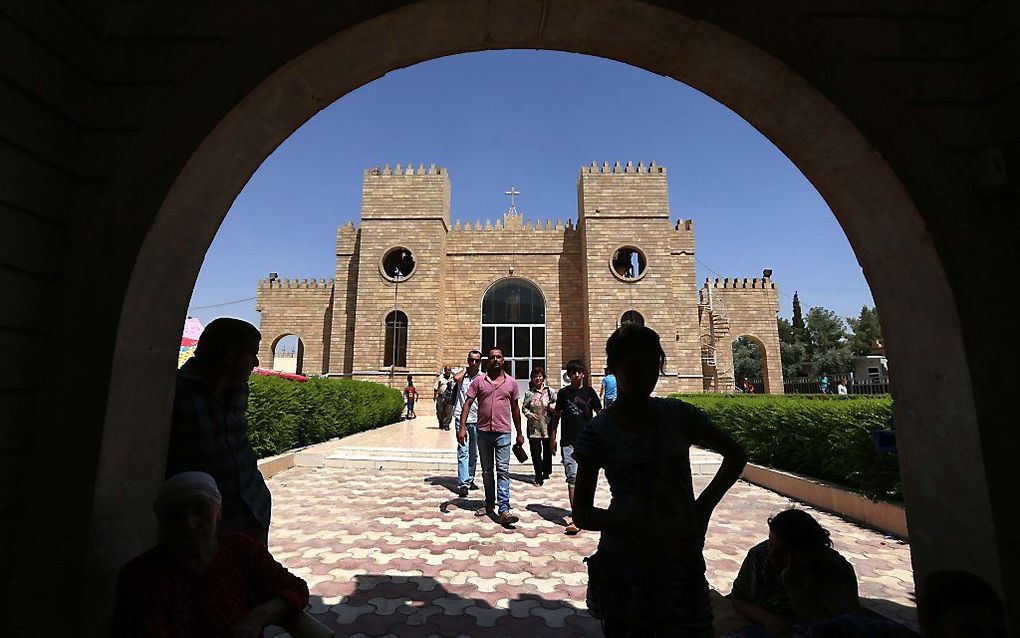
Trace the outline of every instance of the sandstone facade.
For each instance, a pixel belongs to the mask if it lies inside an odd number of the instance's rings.
[[[258,283],[256,307],[261,314],[262,346],[259,359],[269,366],[277,342],[288,334],[298,335],[302,348],[301,372],[378,381],[401,387],[408,373],[416,375],[421,390],[443,364],[461,365],[467,352],[495,340],[517,359],[517,376],[524,379],[531,364],[544,364],[552,384],[569,359],[582,359],[590,369],[592,384],[598,385],[605,363],[604,340],[632,312],[661,335],[668,362],[656,392],[730,391],[733,387],[732,340],[744,335],[761,346],[764,356],[763,377],[766,392],[783,393],[777,326],[778,290],[770,278],[707,280],[699,291],[696,281],[694,228],[692,220],[670,221],[665,166],[626,163],[583,166],[578,177],[578,222],[527,222],[513,210],[494,223],[450,223],[450,177],[444,168],[417,166],[365,170],[360,227],[348,223],[337,230],[335,276],[331,279],[265,279]],[[540,321],[517,319],[518,308],[531,308],[517,293],[531,290],[544,311]],[[483,319],[482,304],[487,295],[510,310],[499,319]],[[414,267],[407,273],[392,270],[392,255],[407,251],[413,256]],[[494,287],[499,281],[520,285]],[[406,357],[399,346],[406,339]]]

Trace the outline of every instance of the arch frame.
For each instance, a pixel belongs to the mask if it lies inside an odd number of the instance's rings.
[[[742,115],[785,152],[832,206],[860,261],[883,313],[887,350],[897,362],[896,401],[915,563],[923,568],[966,559],[974,545],[997,547],[984,471],[971,378],[954,293],[917,208],[893,170],[843,111],[800,75],[763,50],[705,20],[692,19],[666,7],[631,1],[554,4],[509,1],[497,7],[482,1],[425,0],[370,17],[317,44],[260,81],[242,100],[224,109],[172,180],[172,185],[146,226],[121,305],[93,493],[88,556],[89,568],[103,584],[112,581],[112,568],[145,545],[141,540],[154,526],[136,518],[115,522],[122,511],[144,512],[159,480],[167,438],[175,339],[199,265],[231,201],[270,152],[309,117],[346,93],[392,70],[444,55],[495,48],[542,48],[592,54],[628,63],[694,86]],[[973,480],[945,481],[925,471],[932,433],[954,440],[955,455],[975,471]],[[203,98],[224,70],[212,62],[168,101],[167,112]],[[930,339],[940,338],[939,368],[952,368],[951,376],[922,369]],[[1001,581],[997,555],[982,556],[977,570],[995,582]],[[966,511],[954,513],[932,501],[931,493],[950,503],[972,503]],[[131,430],[140,419],[153,424],[143,439]],[[938,530],[966,530],[954,541],[935,537]],[[153,300],[150,291],[174,281],[164,298]],[[888,237],[900,237],[902,250],[888,251]],[[418,37],[426,24],[436,27],[427,38]],[[902,281],[911,281],[910,294],[900,294]],[[120,178],[132,187],[137,174]],[[136,479],[122,492],[125,476]],[[241,56],[240,50],[231,50],[222,57]],[[141,371],[145,378],[124,382]],[[230,45],[240,49],[251,44],[246,41]],[[149,401],[133,401],[136,392]],[[139,453],[125,454],[134,445]]]

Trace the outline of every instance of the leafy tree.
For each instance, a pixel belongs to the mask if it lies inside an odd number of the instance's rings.
[[[762,353],[757,343],[745,337],[739,337],[733,343],[733,355],[735,380],[738,384],[745,378],[753,380],[762,379]]]
[[[838,374],[848,372],[853,354],[846,339],[847,335],[845,326],[841,318],[832,311],[818,307],[814,307],[809,310],[805,323],[809,341],[807,345],[809,355],[815,374]]]
[[[781,343],[787,343],[791,344],[796,341],[794,331],[791,322],[782,317],[778,317],[777,319],[779,339]]]
[[[857,319],[846,318],[852,332],[848,342],[851,351],[855,356],[871,354],[873,342],[882,338],[881,329],[877,309],[863,306]]]
[[[805,363],[806,350],[804,344],[797,342],[792,342],[780,341],[780,352],[784,377],[787,379],[806,376]]]

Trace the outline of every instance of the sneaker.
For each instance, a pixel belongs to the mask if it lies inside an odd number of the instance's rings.
[[[480,508],[474,512],[474,515],[479,517],[486,516],[493,516],[495,511],[493,506],[485,506]]]
[[[565,526],[564,534],[573,536],[578,534],[580,530],[572,521]]]
[[[468,486],[469,489],[472,490],[477,490],[480,488],[473,482],[475,481],[471,481]]]
[[[502,525],[511,525],[515,523],[519,522],[519,517],[513,514],[508,511],[500,513],[495,520]]]
[[[464,485],[457,486],[456,492],[459,497],[463,498],[468,496],[468,487]]]

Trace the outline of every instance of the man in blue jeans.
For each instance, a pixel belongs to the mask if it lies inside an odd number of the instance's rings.
[[[510,425],[511,415],[516,431],[516,445],[523,445],[525,441],[521,423],[521,412],[519,404],[519,389],[515,379],[505,374],[503,369],[504,361],[503,352],[500,347],[491,347],[488,353],[489,361],[487,373],[479,376],[468,387],[459,423],[458,442],[464,444],[468,441],[467,422],[471,409],[477,401],[477,443],[482,465],[485,505],[474,514],[478,516],[488,515],[502,525],[508,525],[518,522],[519,518],[510,513],[510,494],[509,463],[512,445]],[[495,467],[496,481],[492,475]]]
[[[466,420],[467,438],[465,442],[457,441],[458,481],[457,494],[462,497],[467,497],[469,489],[477,489],[474,481],[477,459],[477,436],[478,406],[476,402],[471,406]],[[456,386],[453,419],[454,423],[460,423],[462,411],[467,398],[466,393],[472,382],[481,374],[480,370],[481,354],[478,350],[473,350],[467,354],[467,367],[453,376]]]

